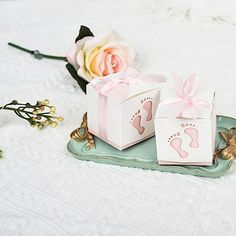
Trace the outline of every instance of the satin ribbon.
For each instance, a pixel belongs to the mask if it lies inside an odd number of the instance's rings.
[[[174,89],[176,96],[176,97],[168,99],[164,99],[159,105],[160,109],[163,105],[164,106],[168,105],[168,109],[172,112],[171,113],[174,117],[189,118],[197,118],[199,109],[210,109],[210,105],[208,101],[202,100],[197,98],[196,93],[197,95],[198,85],[198,81],[195,74],[191,74],[184,83],[180,77],[174,75]]]
[[[129,85],[133,85],[149,83],[161,83],[166,81],[165,77],[160,75],[143,75],[138,71],[132,68],[129,68],[125,71],[124,71],[108,75],[107,76],[94,78],[90,83],[92,87],[93,87],[102,95],[110,97],[116,100],[116,101],[120,101],[126,97],[127,97],[129,89]]]
[[[108,124],[107,115],[107,111],[108,97],[118,102],[120,102],[127,97],[129,90],[129,85],[135,85],[149,83],[162,83],[166,81],[165,76],[157,75],[143,75],[138,71],[132,68],[128,68],[126,71],[115,73],[107,76],[94,78],[90,83],[92,87],[96,89],[99,93],[99,136],[107,140],[107,122]]]

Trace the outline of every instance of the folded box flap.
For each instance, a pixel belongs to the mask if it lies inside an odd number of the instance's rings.
[[[144,83],[146,84],[133,85],[129,85],[128,89],[128,93],[126,97],[123,99],[122,100],[122,101],[127,100],[137,95],[148,92],[149,91],[156,89],[160,89],[160,84],[152,83],[148,84],[150,83]]]
[[[160,84],[156,83],[145,83],[141,84],[134,84],[124,85],[122,90],[116,91],[117,92],[112,92],[106,96],[110,99],[109,100],[116,102],[114,103],[120,103],[133,97],[149,91],[156,89],[160,89]],[[100,93],[90,84],[88,84],[86,88],[87,88],[87,94],[88,96],[91,92],[92,91],[97,91],[95,92]]]
[[[92,80],[87,87],[87,89],[91,89],[92,86],[99,94],[108,98],[116,102],[121,102],[142,93],[155,89],[160,87],[160,85],[166,82],[166,78],[164,76],[155,74],[143,75],[133,68],[129,68],[125,71],[116,73],[106,76],[102,77],[98,77]]]

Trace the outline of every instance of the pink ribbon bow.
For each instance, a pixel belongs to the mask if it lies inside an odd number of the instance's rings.
[[[162,107],[160,106],[168,105],[168,108],[175,117],[190,118],[197,118],[199,108],[200,109],[209,109],[211,105],[207,101],[199,99],[196,96],[198,88],[198,81],[195,74],[191,74],[186,80],[185,82],[179,77],[175,75],[174,76],[174,88],[176,96],[175,98],[167,99],[162,101],[159,106]]]
[[[99,77],[95,78],[90,82],[91,86],[95,88],[99,93],[107,97],[110,97],[119,101],[123,99],[127,96],[128,92],[128,85],[142,84],[149,83],[161,83],[166,81],[165,77],[160,75],[143,75],[138,71],[132,68],[129,68],[125,71],[124,71],[108,75],[104,77]]]

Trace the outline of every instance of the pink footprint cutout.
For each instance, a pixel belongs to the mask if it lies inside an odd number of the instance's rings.
[[[184,132],[186,134],[191,138],[190,147],[194,148],[198,148],[199,147],[198,138],[198,130],[196,128],[192,127],[189,127],[185,129]],[[196,126],[191,124],[190,124],[190,126]]]
[[[171,147],[178,153],[181,158],[186,158],[188,156],[188,152],[184,151],[182,148],[182,139],[179,137],[175,137],[177,138],[172,139],[170,142]],[[180,133],[177,133],[178,136],[180,136]],[[175,134],[174,136],[176,136]]]
[[[145,129],[145,128],[141,126],[141,116],[139,115],[135,117],[132,122],[132,126],[137,130],[140,135],[142,135],[144,133]]]
[[[150,121],[152,118],[152,101],[149,100],[147,101],[143,104],[143,108],[147,111],[146,121]]]

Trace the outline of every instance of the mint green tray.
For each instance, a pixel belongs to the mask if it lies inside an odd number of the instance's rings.
[[[124,150],[120,151],[114,148],[110,145],[95,137],[96,149],[88,150],[86,148],[86,142],[80,143],[75,141],[71,139],[67,146],[68,151],[72,153],[74,157],[80,160],[91,161],[104,164],[118,165],[120,166],[141,168],[142,169],[155,170],[164,172],[168,172],[191,175],[199,176],[203,177],[216,178],[220,177],[226,173],[230,168],[233,161],[229,160],[217,159],[213,165],[209,167],[189,166],[162,166],[158,165],[157,160],[156,151],[155,136],[141,143]],[[216,148],[222,146],[224,141],[221,138],[218,133],[219,131],[231,128],[236,126],[236,119],[224,116],[217,116],[217,127]]]

